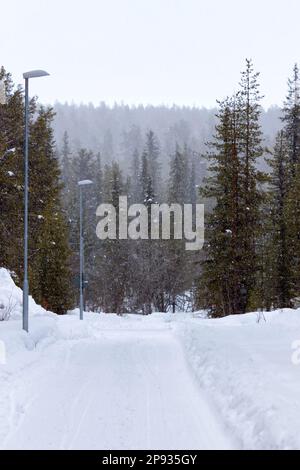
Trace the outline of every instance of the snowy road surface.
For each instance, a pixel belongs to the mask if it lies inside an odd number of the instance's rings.
[[[0,268],[0,304],[9,306],[13,298],[14,313],[9,320],[0,322],[0,449],[128,449],[151,448],[163,449],[224,448],[255,449],[300,449],[299,411],[300,407],[300,310],[285,309],[265,313],[265,320],[258,321],[257,313],[214,319],[205,318],[205,312],[183,313],[154,313],[148,316],[86,313],[83,321],[79,321],[77,310],[61,317],[47,312],[30,298],[30,333],[22,332],[22,291],[14,283],[7,270]]]
[[[15,382],[14,389],[10,396],[11,411],[9,432],[4,440],[3,448],[10,449],[187,449],[219,449],[230,448],[231,444],[225,436],[225,432],[193,377],[179,343],[168,326],[162,324],[162,329],[140,329],[110,330],[99,332],[97,337],[72,341],[61,341],[46,347],[38,363],[25,369]]]

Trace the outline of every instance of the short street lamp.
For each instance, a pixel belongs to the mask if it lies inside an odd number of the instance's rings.
[[[84,248],[83,225],[83,200],[82,189],[87,186],[91,185],[94,183],[90,180],[82,180],[78,182],[79,189],[80,219],[80,320],[83,320],[83,284],[84,252]]]

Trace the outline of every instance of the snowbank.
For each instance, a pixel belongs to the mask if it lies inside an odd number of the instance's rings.
[[[176,325],[176,330],[183,344],[189,361],[201,387],[206,391],[209,398],[217,407],[230,432],[238,439],[242,448],[253,449],[300,449],[300,340],[300,310],[286,309],[265,314],[266,321],[257,322],[258,314],[253,313],[213,320],[206,319],[199,321],[192,320]]]
[[[14,319],[20,318],[22,311],[22,290],[16,286],[8,270],[4,268],[0,268],[0,321],[1,319],[1,314],[7,315],[7,319],[11,318]],[[42,314],[46,312],[41,306],[37,305],[31,296],[29,296],[29,315],[38,315]]]
[[[22,332],[22,291],[16,286],[7,270],[0,268],[0,305],[5,308],[13,306],[9,320],[0,322],[0,445],[15,428],[14,417],[26,412],[26,384],[29,369],[31,380],[38,391],[39,383],[35,383],[35,369],[44,370],[44,359],[51,360],[52,354],[66,356],[69,346],[85,341],[109,343],[114,334],[121,354],[123,337],[131,332],[142,337],[144,329],[155,341],[162,330],[168,335],[172,335],[180,343],[192,375],[213,409],[217,410],[227,432],[239,448],[256,449],[300,449],[300,310],[286,309],[265,314],[265,318],[257,322],[258,314],[254,313],[212,320],[206,318],[203,312],[191,314],[169,314],[156,313],[150,316],[126,315],[122,316],[91,313],[86,313],[83,322],[78,320],[78,309],[66,316],[58,316],[44,310],[30,298],[30,334]],[[24,383],[25,396],[20,404],[16,399],[14,390],[21,390]],[[178,377],[178,386],[180,389],[180,377]],[[54,368],[60,365],[53,363]]]

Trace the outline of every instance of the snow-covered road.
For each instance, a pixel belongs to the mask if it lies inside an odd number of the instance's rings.
[[[39,361],[33,367],[24,369],[15,382],[13,392],[10,397],[11,405],[10,429],[2,448],[11,449],[197,449],[231,448],[231,444],[218,420],[195,380],[187,363],[180,344],[168,326],[161,323],[162,329],[122,329],[101,331],[96,337],[72,341],[60,341],[45,348]]]
[[[205,318],[205,312],[183,313],[154,313],[150,316],[85,313],[83,322],[79,320],[77,310],[61,317],[47,312],[30,298],[30,333],[22,332],[22,292],[15,284],[7,271],[0,268],[0,305],[15,306],[10,320],[0,322],[0,449],[168,449],[238,448],[243,449],[300,449],[299,398],[300,376],[300,310],[285,309],[265,313],[265,320],[258,321],[257,313],[214,319]]]

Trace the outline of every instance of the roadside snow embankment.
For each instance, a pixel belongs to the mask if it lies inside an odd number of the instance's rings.
[[[16,354],[24,349],[32,350],[40,347],[45,343],[54,342],[61,339],[79,339],[91,336],[93,330],[92,325],[94,320],[98,318],[98,314],[90,313],[90,322],[78,322],[78,312],[76,309],[68,315],[60,317],[46,310],[40,306],[29,295],[29,318],[30,316],[29,335],[22,330],[22,290],[16,286],[9,272],[5,268],[0,268],[0,339],[5,345],[6,354],[11,358]]]
[[[257,321],[257,313],[215,319],[191,320],[177,323],[175,328],[184,346],[188,360],[194,371],[201,387],[206,391],[231,432],[240,442],[242,448],[255,449],[300,449],[300,441],[300,310],[286,309],[265,314],[266,320]]]

